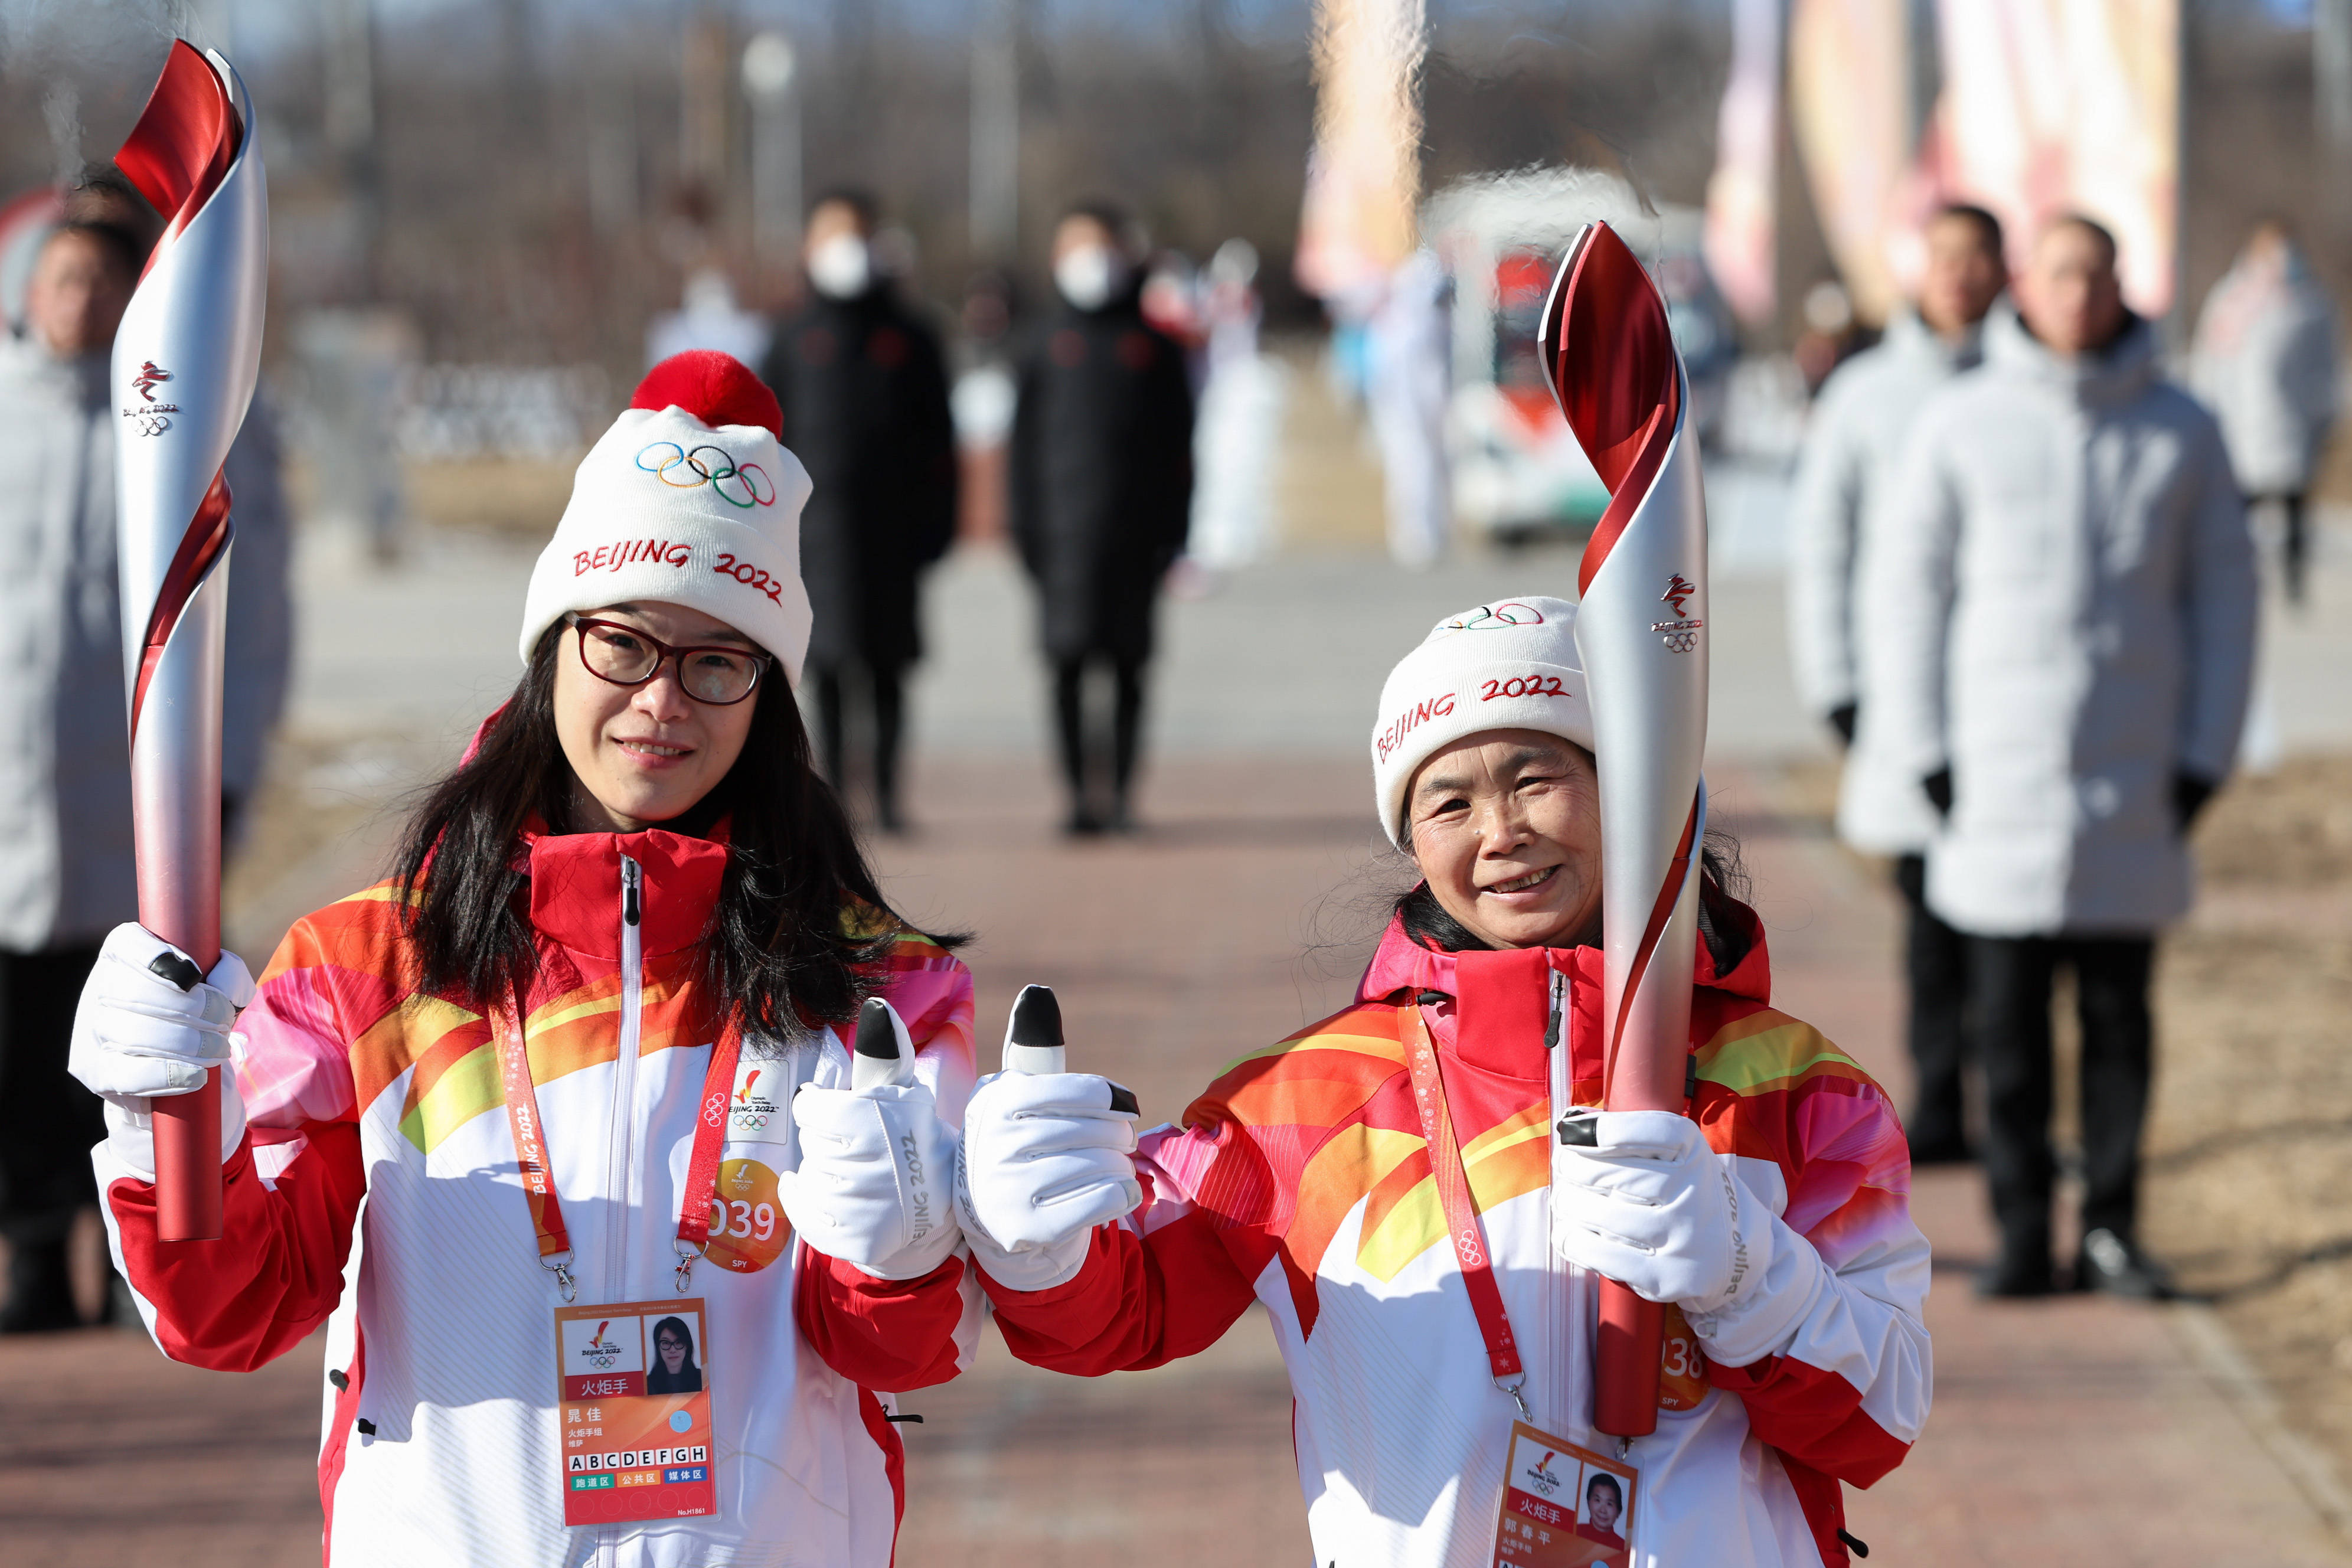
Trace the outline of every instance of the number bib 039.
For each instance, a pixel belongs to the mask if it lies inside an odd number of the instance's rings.
[[[761,1160],[735,1158],[721,1161],[713,1196],[708,1240],[703,1248],[704,1256],[735,1272],[755,1272],[775,1262],[791,1240],[792,1231],[778,1201],[778,1173]]]

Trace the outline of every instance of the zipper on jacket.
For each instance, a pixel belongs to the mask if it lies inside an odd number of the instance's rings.
[[[635,1086],[641,1026],[642,990],[641,915],[642,910],[642,866],[626,855],[621,856],[621,1008],[613,1092],[614,1128],[607,1184],[612,1217],[607,1232],[607,1301],[617,1301],[626,1298],[628,1273],[626,1250],[634,1162]],[[623,1535],[642,1529],[639,1525],[605,1525],[597,1528],[594,1562],[602,1568],[611,1568],[618,1560],[618,1547]]]
[[[1553,1358],[1543,1414],[1547,1430],[1557,1432],[1567,1430],[1567,1414],[1571,1395],[1568,1368],[1572,1358],[1569,1347],[1573,1302],[1573,1275],[1547,1240],[1545,1250],[1545,1332]],[[1566,1113],[1570,1094],[1572,1074],[1566,1037],[1568,974],[1555,968],[1549,971],[1549,1014],[1545,1037],[1549,1099],[1548,1126],[1556,1125]],[[1548,1141],[1552,1160],[1559,1158],[1557,1145]]]
[[[614,1083],[614,1132],[608,1193],[613,1218],[608,1227],[607,1300],[626,1300],[628,1272],[627,1245],[635,1160],[635,1083],[638,1060],[642,1000],[641,910],[642,868],[639,863],[625,856],[621,857],[621,1005]]]

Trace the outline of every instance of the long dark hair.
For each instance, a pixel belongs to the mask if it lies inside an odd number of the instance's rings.
[[[1747,954],[1752,945],[1746,916],[1739,908],[1751,889],[1738,839],[1726,829],[1710,825],[1702,840],[1698,918],[1699,934],[1707,948],[1717,974],[1728,973]],[[1486,951],[1491,946],[1444,909],[1423,879],[1397,897],[1393,909],[1408,936],[1423,945],[1446,952]]]
[[[669,1331],[685,1347],[685,1360],[680,1371],[698,1370],[693,1335],[690,1327],[682,1317],[672,1315],[660,1319],[654,1327],[651,1337],[656,1341],[665,1331]]]
[[[790,683],[774,670],[761,684],[742,752],[726,776],[690,811],[661,827],[699,837],[727,817],[729,858],[711,925],[705,936],[706,975],[722,1016],[737,1016],[747,1036],[778,1039],[803,1028],[849,1020],[875,985],[857,967],[878,959],[906,923],[886,904],[835,793],[814,770],[808,739]],[[423,990],[480,1001],[522,994],[538,968],[518,839],[534,818],[553,834],[570,832],[572,773],[558,742],[553,708],[556,663],[567,628],[560,622],[540,638],[522,679],[467,761],[428,791],[408,823],[394,873],[404,900],[407,935]],[[968,939],[953,934],[930,939],[950,948]],[[845,927],[845,905],[865,905]]]

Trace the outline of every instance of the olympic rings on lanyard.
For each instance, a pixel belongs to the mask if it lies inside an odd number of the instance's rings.
[[[670,487],[693,489],[709,483],[719,499],[738,509],[772,506],[777,497],[773,482],[756,463],[737,464],[725,450],[707,444],[687,449],[667,439],[648,445],[636,455],[635,465],[642,470],[655,475]],[[683,479],[674,477],[681,471],[692,477]]]

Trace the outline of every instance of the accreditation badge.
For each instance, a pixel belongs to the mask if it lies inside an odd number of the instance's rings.
[[[709,1405],[707,1320],[701,1297],[560,1308],[554,1313],[559,1373],[561,1482],[566,1525],[595,1525],[709,1515],[717,1511]]]
[[[1633,1466],[1545,1433],[1523,1422],[1514,1422],[1492,1561],[1493,1568],[1584,1568],[1588,1563],[1626,1568],[1636,1501],[1637,1472]]]

